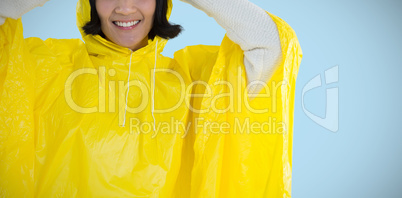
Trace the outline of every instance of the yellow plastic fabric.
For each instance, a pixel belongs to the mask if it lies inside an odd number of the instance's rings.
[[[220,46],[192,46],[176,52],[173,60],[159,55],[167,41],[160,38],[149,41],[149,45],[131,54],[130,50],[118,46],[98,36],[82,35],[85,43],[77,39],[62,40],[50,39],[43,41],[37,38],[23,39],[21,20],[7,19],[5,24],[0,27],[0,197],[7,197],[251,197],[291,197],[293,111],[295,83],[302,54],[295,33],[283,20],[271,15],[278,26],[281,42],[283,59],[276,72],[263,91],[250,100],[245,92],[247,83],[243,62],[243,54],[240,47],[225,37]],[[89,20],[89,1],[79,0],[77,10],[79,28]],[[124,117],[126,89],[131,56],[130,88],[128,99],[129,109]],[[157,44],[156,68],[154,72],[156,40]],[[121,127],[125,116],[127,125]],[[156,130],[151,129],[155,119]],[[153,103],[155,111],[154,118],[152,114]],[[155,89],[153,98],[153,84]]]

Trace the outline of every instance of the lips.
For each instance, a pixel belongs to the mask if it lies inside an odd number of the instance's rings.
[[[130,21],[126,22],[120,21],[113,21],[113,25],[114,24],[119,27],[124,28],[131,28],[138,24],[138,23],[142,21],[140,20],[136,20],[138,21]]]

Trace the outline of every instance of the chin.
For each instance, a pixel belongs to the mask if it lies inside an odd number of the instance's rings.
[[[115,43],[123,47],[132,49],[136,47],[138,45],[139,45],[140,42],[131,42],[133,41],[129,42],[122,41],[118,42]]]

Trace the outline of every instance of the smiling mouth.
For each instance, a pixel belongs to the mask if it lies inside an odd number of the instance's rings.
[[[113,25],[114,24],[119,27],[125,27],[123,28],[132,27],[138,24],[141,20],[136,20],[138,21],[125,22],[117,21],[113,21]]]

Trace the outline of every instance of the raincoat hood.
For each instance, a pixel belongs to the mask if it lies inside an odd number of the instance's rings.
[[[120,46],[104,38],[99,35],[89,35],[84,32],[82,28],[85,24],[89,22],[91,18],[91,8],[89,0],[78,0],[76,12],[77,12],[77,26],[80,32],[90,54],[101,55],[105,55],[111,57],[119,56],[124,55],[130,55],[132,52],[132,50],[125,47]],[[167,40],[157,36],[152,40],[148,40],[148,45],[134,52],[134,53],[138,55],[142,55],[155,52],[155,47],[157,43],[158,53],[162,53],[163,49],[167,42]],[[171,13],[172,7],[172,0],[167,0],[168,2],[167,18],[169,19]]]

